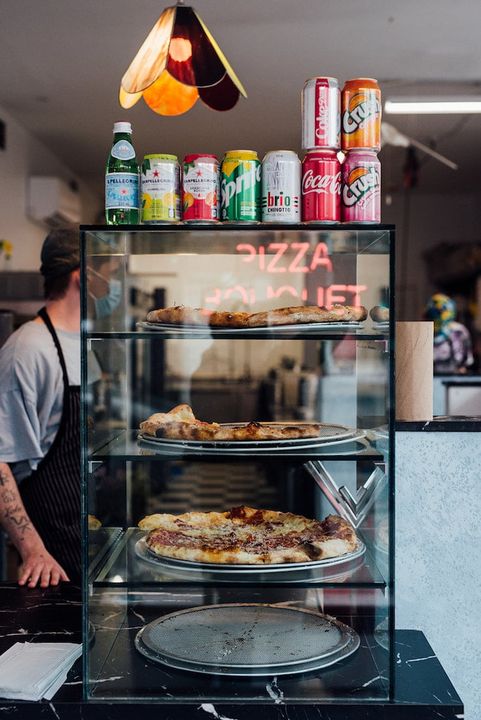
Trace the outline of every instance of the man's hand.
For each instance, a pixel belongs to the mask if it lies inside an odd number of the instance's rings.
[[[0,523],[21,555],[22,563],[19,572],[19,584],[34,588],[39,583],[42,588],[52,585],[57,585],[61,581],[69,581],[67,574],[52,556],[48,553],[40,536],[34,527],[25,509],[15,480],[8,464],[0,462]]]
[[[18,577],[18,581],[21,586],[27,584],[28,588],[35,588],[39,582],[40,587],[45,588],[51,585],[56,586],[61,581],[69,581],[67,574],[55,559],[48,553],[43,545],[24,552],[22,565],[20,567]]]

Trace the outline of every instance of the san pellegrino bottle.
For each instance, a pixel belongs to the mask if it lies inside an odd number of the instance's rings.
[[[139,205],[139,167],[137,162],[134,148],[132,144],[132,130],[130,122],[115,122],[113,130],[114,136],[111,150],[107,162],[105,180],[105,211],[107,224],[115,225],[120,224],[138,224],[140,216]]]

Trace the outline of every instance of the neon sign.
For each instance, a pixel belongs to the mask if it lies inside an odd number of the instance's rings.
[[[242,255],[242,260],[264,273],[271,275],[282,273],[296,273],[309,274],[322,268],[329,273],[333,273],[333,266],[326,243],[319,242],[310,254],[311,242],[273,242],[266,245],[255,246],[249,243],[241,243],[236,246],[236,251]],[[219,306],[223,300],[229,300],[236,297],[245,305],[253,305],[259,300],[267,300],[286,296],[307,303],[309,294],[313,302],[320,306],[330,306],[337,303],[357,306],[361,305],[361,293],[367,289],[366,285],[336,283],[325,286],[318,286],[308,292],[307,286],[299,289],[289,283],[276,287],[271,284],[266,285],[260,296],[253,287],[240,284],[225,288],[214,288],[211,294],[204,299],[207,304]]]

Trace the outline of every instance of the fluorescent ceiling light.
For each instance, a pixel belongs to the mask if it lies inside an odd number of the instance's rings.
[[[477,99],[434,99],[430,100],[426,99],[421,100],[405,98],[386,100],[384,109],[387,114],[464,114],[481,113],[481,98]]]

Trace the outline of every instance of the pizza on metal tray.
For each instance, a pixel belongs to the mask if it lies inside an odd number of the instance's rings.
[[[187,404],[181,404],[166,413],[157,413],[140,423],[140,429],[143,434],[159,438],[182,440],[211,441],[256,441],[292,439],[318,437],[323,426],[319,423],[295,423],[291,424],[251,422],[237,425],[231,424],[208,423],[196,419],[192,409]]]
[[[300,324],[305,323],[355,322],[365,320],[367,316],[366,307],[335,304],[329,308],[322,306],[295,306],[253,313],[242,311],[214,311],[202,308],[193,308],[181,305],[150,311],[147,316],[147,322],[176,325],[201,326],[238,329],[247,328],[257,328]]]
[[[353,551],[357,548],[358,542],[354,529],[339,516],[330,515],[321,522],[290,513],[239,506],[224,512],[190,512],[179,515],[159,514],[147,516],[139,522],[139,528],[147,532],[146,542],[151,551],[159,556],[203,563],[264,565],[305,562],[337,557]]]

